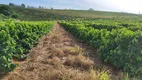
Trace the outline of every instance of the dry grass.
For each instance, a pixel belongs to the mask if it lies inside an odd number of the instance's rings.
[[[61,39],[62,35],[56,28],[56,32],[55,32],[50,35],[51,37],[52,42],[51,40],[52,43],[61,42],[62,41],[62,37]]]
[[[92,66],[93,68],[93,62],[87,58],[82,55],[72,56],[69,55],[67,58],[66,62],[64,64],[68,66],[71,66],[75,68],[80,68],[84,70],[89,70]]]
[[[53,48],[51,51],[51,55],[49,56],[53,57],[55,56],[62,57],[66,55],[67,54],[64,54],[63,50],[59,48]]]
[[[84,57],[86,49],[79,48],[82,46],[76,46],[77,41],[65,31],[60,27],[56,24],[52,31],[51,33],[50,31],[50,35],[48,35],[42,38],[37,46],[30,51],[28,62],[27,60],[25,63],[19,65],[13,72],[9,73],[9,76],[4,79],[7,80],[108,80],[110,76],[108,75],[111,75],[104,71],[99,72],[96,70],[91,68],[94,68],[94,63],[89,57],[85,56]]]
[[[78,46],[76,45],[73,47],[64,47],[63,50],[64,53],[68,53],[72,55],[75,55],[84,54],[84,50]]]

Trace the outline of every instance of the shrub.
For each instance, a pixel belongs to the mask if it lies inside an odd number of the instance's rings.
[[[128,72],[130,76],[138,75],[142,75],[142,41],[142,32],[140,31],[135,32],[127,29],[128,28],[122,28],[107,30],[107,28],[100,29],[96,29],[91,27],[85,27],[84,25],[80,24],[79,25],[75,24],[67,23],[65,22],[59,23],[64,26],[66,30],[70,31],[72,33],[79,39],[83,42],[85,42],[92,46],[97,48],[99,50],[98,53],[100,57],[104,62],[113,64],[115,66],[118,68],[122,68],[125,72]]]
[[[3,73],[10,72],[8,71],[14,70],[12,69],[16,66],[13,64],[12,64],[10,60],[12,59],[12,54],[13,56],[13,57],[19,60],[23,60],[27,57],[23,54],[25,53],[29,52],[27,51],[29,50],[36,44],[40,37],[44,35],[49,32],[52,27],[54,23],[55,22],[17,22],[9,21],[7,22],[1,22],[0,29],[0,74]]]
[[[18,18],[20,16],[17,14],[12,14],[11,17],[14,18]]]
[[[13,12],[13,11],[9,6],[5,5],[1,5],[0,8],[0,13],[4,14],[6,16],[10,16]]]

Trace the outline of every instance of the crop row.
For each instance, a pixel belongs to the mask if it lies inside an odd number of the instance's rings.
[[[9,22],[1,22],[0,27],[0,74],[8,72],[12,70],[15,66],[15,64],[11,63],[12,55],[19,55],[21,56],[26,53],[36,44],[40,37],[41,37],[49,32],[52,27],[54,23],[55,22],[17,22],[11,21]]]
[[[138,31],[135,32],[126,28],[121,28],[108,30],[107,28],[101,28],[99,30],[97,25],[95,26],[98,28],[93,27],[89,27],[84,25],[85,24],[72,24],[68,22],[60,22],[61,25],[65,27],[64,28],[70,32],[74,35],[80,40],[98,49],[98,54],[103,61],[107,63],[109,63],[115,66],[120,69],[120,68],[127,72],[131,75],[137,75],[142,74],[142,32],[138,30]]]
[[[75,24],[81,24],[87,26],[85,27],[89,26],[87,27],[92,27],[96,29],[105,29],[110,30],[115,29],[126,28],[133,31],[138,31],[138,30],[142,31],[142,23],[140,22],[128,22],[124,21],[123,23],[123,21],[119,21],[107,20],[97,20],[89,21],[83,20],[85,21],[70,21],[70,23]]]

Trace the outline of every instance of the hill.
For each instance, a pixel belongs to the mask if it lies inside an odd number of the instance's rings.
[[[135,20],[140,18],[138,17],[142,17],[140,15],[134,14],[125,13],[113,12],[109,12],[97,11],[93,11],[77,10],[58,10],[42,9],[32,9],[22,8],[14,7],[16,8],[12,8],[19,14],[22,15],[21,18],[23,20],[65,20],[80,19],[92,19],[90,20],[95,19],[135,19]]]
[[[15,13],[19,15],[18,19],[23,20],[33,21],[42,20],[42,21],[45,20],[71,20],[78,19],[85,20],[83,19],[88,20],[103,19],[121,20],[123,19],[124,20],[141,20],[142,15],[141,17],[141,15],[126,13],[122,12],[113,12],[97,11],[81,10],[57,10],[45,9],[29,8],[25,8],[12,6],[8,6],[12,8]]]

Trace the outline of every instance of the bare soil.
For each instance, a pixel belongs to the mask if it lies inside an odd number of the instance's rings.
[[[57,23],[56,23],[50,33],[40,39],[39,44],[35,47],[29,52],[27,60],[26,60],[22,62],[12,61],[15,63],[20,65],[14,70],[14,71],[7,74],[4,78],[4,80],[100,80],[100,72],[106,70],[109,77],[114,80],[119,80],[119,76],[122,74],[119,74],[118,70],[115,70],[115,68],[109,65],[106,66],[99,58],[96,53],[96,49],[92,48],[85,44],[80,42],[73,36],[68,32],[67,32]]]

